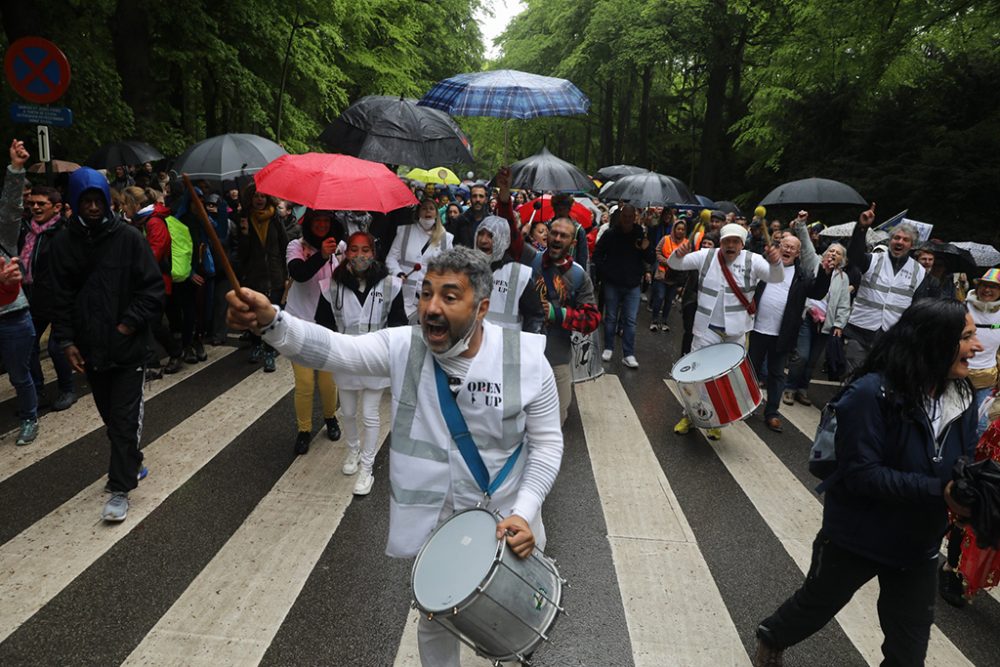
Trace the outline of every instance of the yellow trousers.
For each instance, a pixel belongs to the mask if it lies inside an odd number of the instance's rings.
[[[338,402],[338,391],[331,372],[324,372],[291,363],[295,381],[294,401],[298,431],[303,432],[311,432],[312,428],[313,396],[316,384],[318,384],[322,404],[324,419],[334,418]]]

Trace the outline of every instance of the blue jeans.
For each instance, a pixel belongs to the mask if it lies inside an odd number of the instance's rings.
[[[796,350],[798,358],[789,368],[788,377],[786,388],[795,391],[807,391],[814,370],[820,356],[825,353],[827,340],[830,334],[824,334],[820,332],[818,327],[807,314],[803,319],[799,331]]]
[[[30,362],[35,343],[35,330],[27,307],[17,312],[0,316],[0,358],[7,370],[10,382],[16,391],[19,419],[37,419],[37,396],[35,386],[30,371]]]
[[[60,393],[70,393],[74,392],[73,370],[63,351],[59,346],[59,342],[50,334],[47,345],[47,350],[57,376],[58,389]],[[50,325],[50,320],[33,316],[32,320],[35,333],[35,343],[32,350],[30,362],[30,370],[38,397],[42,395],[44,388],[44,378],[40,363],[39,348],[40,340],[45,331]]]
[[[653,280],[650,289],[651,294],[650,298],[652,315],[651,314],[651,323],[666,323],[674,298],[680,286],[675,284],[668,284],[664,282]]]
[[[618,287],[605,281],[604,288],[605,327],[604,348],[609,350],[614,348],[614,340],[618,328],[619,308],[621,312],[621,316],[623,332],[623,341],[622,345],[623,357],[633,356],[636,330],[636,318],[640,302],[640,287]]]

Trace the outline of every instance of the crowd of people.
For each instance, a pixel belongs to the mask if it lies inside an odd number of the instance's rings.
[[[612,362],[620,338],[622,366],[637,369],[637,321],[645,302],[650,336],[669,336],[672,307],[680,305],[680,354],[727,342],[743,345],[767,398],[760,413],[768,430],[783,432],[782,404],[812,405],[808,387],[820,361],[830,379],[847,381],[835,401],[838,417],[853,435],[837,435],[838,471],[830,486],[806,584],[759,627],[757,664],[780,664],[783,651],[823,626],[864,582],[877,575],[882,585],[880,608],[888,664],[918,664],[926,650],[936,580],[949,603],[959,605],[984,582],[962,583],[963,526],[953,523],[950,554],[939,573],[935,557],[951,517],[969,515],[951,496],[951,468],[960,456],[970,457],[989,426],[1000,344],[1000,270],[991,268],[969,285],[944,271],[912,225],[899,224],[884,247],[870,248],[865,238],[875,219],[874,207],[862,213],[847,244],[825,240],[804,209],[785,225],[759,208],[749,220],[738,213],[668,205],[637,208],[633,203],[512,190],[510,170],[458,187],[411,184],[419,205],[390,212],[312,210],[267,195],[248,183],[196,183],[193,192],[147,165],[106,175],[84,167],[70,174],[63,190],[26,181],[24,144],[13,141],[0,204],[0,352],[17,397],[20,446],[38,436],[38,407],[66,410],[78,399],[74,374],[85,374],[112,444],[104,521],[125,520],[129,493],[148,472],[139,447],[143,384],[208,359],[205,345],[225,345],[230,331],[242,331],[250,362],[274,373],[278,355],[288,356],[294,377],[294,453],[307,455],[313,435],[313,403],[318,390],[328,440],[347,439],[343,473],[356,476],[355,495],[372,492],[383,393],[393,396],[389,553],[412,556],[432,528],[478,495],[454,483],[469,472],[448,453],[449,433],[456,443],[471,433],[499,484],[488,493],[505,514],[500,531],[520,556],[545,543],[539,510],[560,465],[563,425],[572,399],[574,348],[582,339],[600,340],[602,363]],[[423,622],[419,637],[425,664],[454,664],[458,644]],[[59,392],[49,403],[39,357],[45,332],[47,346]],[[462,435],[443,417],[449,392],[470,424]],[[244,289],[233,293],[221,265],[229,262]],[[226,256],[216,257],[204,225],[212,225]],[[683,436],[695,426],[686,414],[673,430]],[[718,426],[704,431],[710,441],[723,437]]]

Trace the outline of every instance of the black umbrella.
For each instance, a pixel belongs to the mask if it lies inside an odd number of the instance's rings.
[[[778,205],[801,206],[822,204],[827,205],[849,205],[868,206],[868,202],[854,189],[848,185],[834,180],[819,178],[808,178],[787,183],[777,187],[768,194],[759,204],[766,206]]]
[[[97,169],[113,169],[120,166],[137,165],[147,162],[153,162],[164,159],[163,155],[148,143],[137,141],[123,141],[104,145],[95,151],[86,161],[85,165]]]
[[[637,207],[656,206],[664,206],[670,204],[687,204],[700,205],[698,199],[691,193],[683,182],[676,178],[652,172],[648,172],[620,178],[610,187],[600,192],[603,198],[623,200]]]
[[[351,105],[320,135],[320,140],[333,151],[376,162],[425,168],[461,163],[472,164],[474,160],[469,140],[456,123],[447,113],[430,107],[416,106],[416,100],[390,96],[366,96]]]
[[[594,183],[585,173],[574,165],[557,157],[543,147],[539,153],[511,165],[512,179],[512,187],[537,191],[561,191],[568,192],[589,191],[594,188]]]
[[[974,276],[977,272],[976,262],[969,250],[957,246],[951,243],[932,241],[920,247],[922,249],[929,250],[935,254],[935,263],[939,260],[943,262],[948,273],[964,273]]]
[[[269,140],[253,134],[223,134],[199,142],[187,149],[174,163],[173,168],[177,173],[186,173],[193,179],[223,180],[256,173],[273,160],[287,153],[284,148]]]
[[[631,165],[620,164],[600,168],[593,176],[602,181],[613,181],[625,176],[649,172],[650,170]]]
[[[743,215],[740,209],[734,202],[724,200],[715,202],[715,209],[727,213],[733,213],[739,216]]]

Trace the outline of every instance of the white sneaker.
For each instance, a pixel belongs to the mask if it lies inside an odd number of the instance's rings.
[[[613,351],[609,349],[604,349],[601,356],[603,362],[608,362],[612,359]]]
[[[106,503],[102,512],[102,520],[109,522],[120,522],[126,519],[129,506],[128,494],[124,492],[114,492],[111,497]]]
[[[623,364],[630,368],[638,368],[639,366],[638,362],[634,355],[628,355],[623,360]]]
[[[342,467],[343,474],[348,475],[353,475],[357,473],[359,468],[360,454],[360,449],[358,450],[349,450],[346,458]]]
[[[357,478],[353,493],[355,495],[363,496],[369,494],[373,486],[374,478],[371,472],[367,472],[362,470]]]

